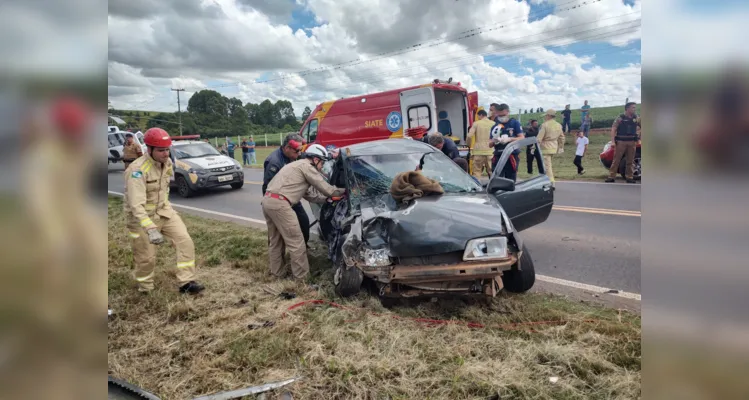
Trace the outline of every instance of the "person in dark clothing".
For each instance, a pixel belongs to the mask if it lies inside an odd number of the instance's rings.
[[[490,111],[495,124],[491,132],[491,141],[494,148],[494,156],[492,162],[492,172],[496,169],[499,160],[506,146],[510,143],[525,138],[524,133],[520,122],[510,116],[510,110],[508,104],[498,104],[494,103],[490,105]],[[520,149],[516,149],[511,155],[500,176],[516,181],[519,159]]]
[[[526,148],[526,152],[527,170],[528,174],[533,174],[533,161],[535,157],[537,165],[540,172],[541,170],[541,157],[540,153],[538,153],[535,145],[527,145]],[[525,133],[525,137],[535,137],[538,135],[539,129],[538,121],[534,119],[531,120]]]
[[[268,185],[282,167],[298,159],[302,150],[303,142],[303,138],[297,134],[290,134],[285,137],[281,146],[270,154],[264,162],[264,176],[262,188],[263,197],[265,195]],[[308,243],[310,232],[310,223],[309,218],[301,202],[291,206],[297,216],[299,223],[305,242]]]
[[[570,105],[566,105],[564,110],[561,112],[563,116],[563,121],[562,126],[564,134],[565,133],[569,133],[570,131],[571,114]]]
[[[443,153],[451,159],[459,158],[460,154],[458,149],[454,142],[450,139],[445,139],[441,133],[435,133],[427,135],[423,140],[428,143],[434,147],[441,150]]]
[[[611,141],[615,149],[614,158],[610,169],[609,176],[604,182],[610,183],[615,182],[615,178],[619,171],[619,166],[623,157],[626,157],[625,178],[627,183],[636,183],[633,176],[634,164],[634,160],[636,153],[636,147],[637,143],[640,139],[640,131],[641,123],[640,118],[636,113],[636,103],[630,102],[625,105],[625,113],[620,115],[615,121],[611,130]]]

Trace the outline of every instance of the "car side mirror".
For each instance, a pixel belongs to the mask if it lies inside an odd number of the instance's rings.
[[[495,193],[499,191],[514,191],[515,187],[515,182],[510,179],[502,177],[496,177],[491,180],[487,186],[487,193]]]

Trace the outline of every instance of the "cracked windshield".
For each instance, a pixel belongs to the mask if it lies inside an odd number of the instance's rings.
[[[483,189],[467,174],[454,163],[440,152],[433,152],[429,153],[417,153],[382,155],[352,157],[348,162],[350,169],[353,173],[354,183],[352,187],[352,197],[366,198],[380,196],[388,193],[392,182],[396,175],[403,172],[416,170],[418,166],[422,164],[422,173],[428,178],[438,181],[446,193],[478,192]]]

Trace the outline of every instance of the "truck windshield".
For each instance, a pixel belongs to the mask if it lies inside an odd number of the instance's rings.
[[[351,196],[364,198],[381,196],[388,193],[393,180],[398,173],[416,170],[418,166],[422,164],[422,173],[427,177],[440,183],[446,193],[473,192],[480,192],[483,188],[475,182],[472,177],[441,152],[430,152],[426,153],[416,153],[366,156],[353,157],[348,159],[348,166],[352,174],[353,179]]]
[[[207,143],[191,143],[193,144],[188,144],[176,146],[173,146],[172,149],[177,159],[182,159],[203,157],[210,156],[219,156],[221,155],[214,147]]]

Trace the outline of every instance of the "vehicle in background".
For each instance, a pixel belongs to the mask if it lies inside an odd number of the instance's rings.
[[[611,141],[607,142],[599,156],[599,159],[603,167],[610,170],[615,155],[615,151]],[[635,180],[641,180],[641,141],[638,141],[636,148],[636,152],[634,162],[633,176]],[[626,161],[623,155],[619,166],[618,171],[622,178],[625,178]]]
[[[232,158],[223,155],[210,144],[199,140],[200,135],[189,135],[191,136],[172,137],[173,142],[170,153],[174,166],[174,172],[169,186],[176,187],[178,195],[185,198],[193,196],[196,192],[211,188],[230,185],[233,189],[241,189],[244,184],[244,174],[241,164]]]
[[[116,163],[122,161],[123,153],[123,149],[125,142],[125,135],[129,133],[133,135],[134,139],[142,148],[144,155],[147,151],[147,148],[143,140],[144,136],[142,132],[139,131],[134,133],[120,130],[117,126],[109,126],[107,134],[108,138],[108,163]]]
[[[502,288],[512,292],[526,292],[535,282],[534,264],[518,233],[547,220],[553,205],[554,189],[544,169],[536,177],[517,183],[500,175],[513,150],[537,143],[536,138],[531,137],[508,144],[486,189],[440,151],[420,141],[396,139],[366,142],[344,147],[337,158],[327,161],[322,173],[331,184],[347,189],[347,196],[339,201],[311,205],[317,219],[320,237],[328,244],[328,255],[333,264],[335,292],[342,296],[352,296],[359,292],[364,278],[373,280],[385,305],[394,298],[426,295],[479,293],[494,297]],[[398,205],[388,191],[394,178],[400,172],[412,171],[420,164],[424,175],[439,182],[446,193],[440,195],[426,196]]]
[[[309,144],[316,143],[325,146],[331,145],[342,147],[364,142],[390,138],[406,138],[408,130],[423,127],[427,134],[437,132],[441,133],[463,147],[463,156],[467,155],[466,136],[478,110],[478,92],[469,92],[458,82],[454,84],[451,79],[447,81],[434,80],[433,83],[325,102],[316,107],[302,126],[300,133]]]

